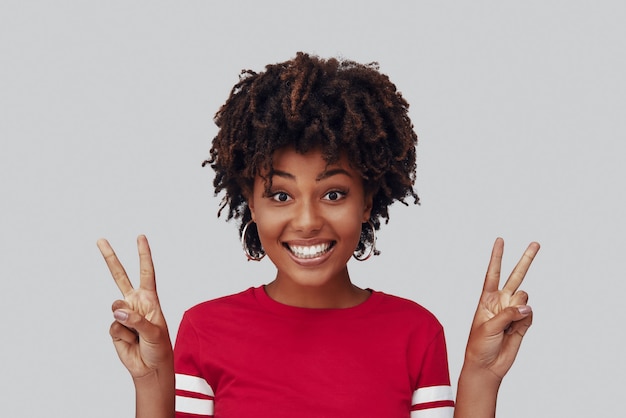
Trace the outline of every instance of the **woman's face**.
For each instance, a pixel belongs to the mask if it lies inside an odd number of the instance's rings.
[[[302,154],[298,153],[292,148],[284,148],[276,151],[273,156],[274,171],[271,190],[266,194],[266,184],[262,177],[256,176],[252,195],[248,202],[263,248],[278,270],[276,283],[295,292],[313,288],[327,288],[331,290],[339,286],[351,286],[346,265],[359,241],[362,223],[369,221],[372,202],[371,196],[365,196],[361,174],[351,168],[345,155],[333,165],[327,165],[319,149]]]

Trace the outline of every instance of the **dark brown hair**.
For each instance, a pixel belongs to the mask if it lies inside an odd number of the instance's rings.
[[[408,104],[387,76],[379,72],[377,63],[364,64],[332,58],[327,60],[299,52],[294,59],[277,64],[267,65],[264,72],[242,71],[239,82],[234,86],[227,101],[216,114],[214,120],[219,130],[213,141],[209,158],[202,165],[209,164],[215,171],[215,194],[225,191],[218,215],[228,206],[228,219],[241,219],[240,232],[251,217],[245,196],[252,191],[255,175],[267,171],[271,183],[272,157],[275,150],[291,145],[301,154],[319,146],[327,163],[334,163],[344,151],[352,167],[362,174],[365,190],[374,196],[370,220],[377,230],[380,226],[380,218],[389,219],[388,206],[396,200],[403,202],[410,195],[416,204],[420,201],[413,188],[415,177],[417,136],[408,115]],[[245,241],[251,254],[262,255],[263,251],[254,225],[250,227]],[[365,251],[367,242],[372,240],[371,228],[364,227],[356,252],[361,254]]]

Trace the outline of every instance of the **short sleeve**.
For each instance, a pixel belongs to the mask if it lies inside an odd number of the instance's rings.
[[[416,386],[413,393],[411,405],[411,418],[452,418],[454,413],[454,399],[450,382],[445,337],[442,328],[435,336],[426,348],[422,358],[421,367]]]
[[[175,345],[174,354],[176,386],[176,418],[192,418],[213,417],[214,412],[214,392],[204,376],[198,363],[199,358],[197,353],[199,345],[198,336],[190,320],[185,314],[180,325]]]

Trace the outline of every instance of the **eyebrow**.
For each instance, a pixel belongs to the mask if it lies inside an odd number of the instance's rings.
[[[318,182],[320,181],[336,175],[343,174],[351,178],[353,177],[349,172],[344,169],[340,168],[337,168],[329,170],[323,172],[316,177],[316,181]],[[295,180],[296,176],[288,172],[283,171],[279,170],[274,170],[272,174],[274,176],[276,176],[291,180]]]

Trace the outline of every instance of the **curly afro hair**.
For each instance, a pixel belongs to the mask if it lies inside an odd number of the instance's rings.
[[[209,164],[215,171],[215,195],[225,191],[218,215],[228,206],[228,219],[241,219],[239,228],[240,236],[251,215],[246,198],[252,190],[255,177],[261,173],[270,173],[266,178],[267,191],[271,186],[273,152],[289,145],[302,154],[318,146],[328,164],[334,163],[344,151],[353,167],[362,174],[365,190],[374,197],[370,220],[375,229],[379,229],[381,217],[389,221],[388,206],[397,200],[405,203],[405,198],[412,197],[417,205],[419,199],[413,188],[415,178],[417,137],[408,114],[409,105],[386,75],[379,73],[377,63],[361,64],[349,60],[323,59],[300,52],[294,59],[266,66],[265,71],[259,73],[249,70],[243,70],[227,101],[216,114],[214,120],[219,130],[212,143],[209,157],[202,165]],[[256,229],[256,225],[252,225],[245,239],[250,255],[257,256],[264,254]],[[365,252],[367,244],[372,245],[373,235],[371,228],[364,227],[355,253],[360,256]]]

